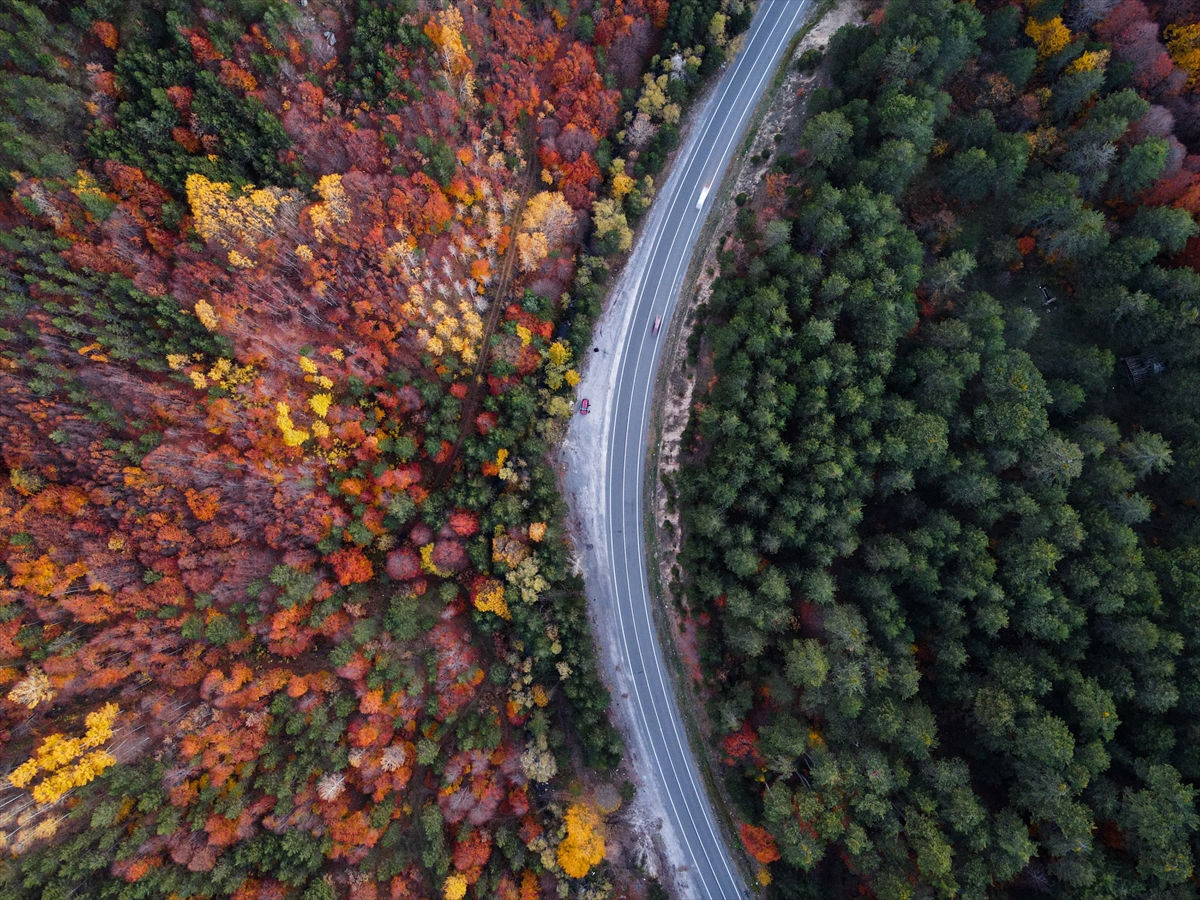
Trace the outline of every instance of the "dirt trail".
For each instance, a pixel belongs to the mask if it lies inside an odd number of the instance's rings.
[[[466,438],[474,426],[474,419],[486,381],[485,377],[491,338],[499,324],[518,255],[518,234],[526,205],[537,182],[540,171],[531,134],[526,135],[528,145],[526,178],[517,204],[514,209],[510,226],[510,240],[483,332],[479,352],[470,382],[469,392],[462,405],[459,435],[448,457],[438,468],[432,480],[434,491],[441,489],[453,474],[457,459]]]

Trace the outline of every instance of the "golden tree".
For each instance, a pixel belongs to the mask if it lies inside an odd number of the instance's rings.
[[[276,405],[276,424],[282,433],[285,445],[291,447],[299,446],[310,437],[309,432],[297,428],[291,418],[289,405],[281,400]]]
[[[1043,60],[1063,50],[1071,41],[1072,36],[1070,31],[1064,24],[1060,16],[1056,16],[1047,22],[1039,22],[1031,17],[1027,22],[1025,28],[1025,33],[1036,43],[1038,59]]]
[[[635,185],[634,179],[626,174],[624,159],[613,159],[610,169],[612,176],[611,193],[614,198],[619,199],[630,193]]]
[[[517,237],[518,250],[521,268],[525,272],[533,271],[549,254],[549,245],[545,234],[536,231],[531,233],[520,233]]]
[[[210,331],[216,331],[220,324],[220,320],[212,306],[205,299],[200,299],[195,304],[194,310],[198,319],[205,328]]]
[[[88,783],[117,761],[107,751],[95,749],[110,739],[113,733],[112,725],[119,710],[115,703],[110,703],[85,717],[86,731],[82,738],[67,738],[61,733],[50,734],[42,743],[32,757],[9,774],[8,781],[14,787],[27,788],[40,774],[44,777],[31,790],[32,797],[39,804],[54,803],[71,789]]]
[[[1196,87],[1200,82],[1200,23],[1185,25],[1170,25],[1164,31],[1168,51],[1174,63],[1189,74],[1188,87]]]
[[[506,602],[503,585],[499,582],[494,580],[488,580],[476,594],[473,602],[476,608],[485,612],[491,612],[506,620],[511,620],[511,615]]]
[[[575,222],[575,214],[562,193],[554,191],[543,191],[533,196],[526,205],[517,239],[522,269],[526,271],[534,270],[549,253],[553,246],[558,245]]]
[[[461,900],[465,896],[468,884],[465,877],[459,874],[453,874],[448,877],[444,884],[444,900]]]
[[[281,206],[298,202],[298,197],[279,188],[256,189],[250,184],[235,196],[231,184],[211,181],[198,172],[188,176],[185,187],[196,231],[206,241],[216,239],[223,247],[230,248],[239,244],[242,250],[254,247],[275,232]],[[235,250],[229,258],[235,266],[247,268],[254,265],[253,259]]]
[[[325,418],[332,400],[332,395],[327,393],[320,393],[310,397],[308,401],[311,409],[321,418]]]
[[[431,542],[420,547],[421,569],[427,573],[440,577],[447,577],[452,573],[445,571],[439,569],[433,561],[433,552],[435,548],[435,544]]]
[[[570,806],[566,814],[567,835],[557,847],[557,859],[564,872],[572,878],[583,878],[591,868],[602,860],[605,854],[605,847],[602,825],[598,813],[589,805],[577,803]]]
[[[552,243],[558,243],[575,223],[575,214],[562,193],[555,191],[542,191],[530,198],[526,206],[522,219],[522,231],[542,231]]]
[[[1110,58],[1110,51],[1106,50],[1086,51],[1067,67],[1067,72],[1074,74],[1106,68]]]
[[[559,390],[565,382],[568,386],[573,387],[579,383],[580,377],[577,371],[570,367],[571,348],[561,342],[554,342],[544,353],[544,366],[547,386],[550,390],[555,391]]]
[[[652,119],[660,119],[669,124],[674,124],[679,121],[681,114],[681,108],[679,104],[670,102],[668,93],[669,75],[661,74],[657,78],[651,73],[645,73],[643,77],[643,88],[636,105],[637,110],[645,114]]]
[[[438,13],[425,27],[425,32],[437,48],[448,79],[459,95],[460,99],[467,100],[473,95],[474,87],[473,63],[466,51],[462,39],[463,18],[458,9],[451,7]]]
[[[465,299],[459,301],[453,309],[445,300],[436,299],[431,302],[421,284],[412,284],[408,290],[408,301],[401,306],[401,313],[408,318],[421,322],[426,326],[419,328],[416,335],[418,343],[435,357],[443,356],[448,350],[459,355],[465,364],[473,364],[477,358],[477,349],[482,339],[483,322],[474,306]]]
[[[342,184],[341,175],[331,174],[322,177],[316,184],[316,190],[323,200],[308,207],[308,213],[313,225],[315,235],[319,243],[335,235],[338,226],[344,226],[351,221],[351,206]]]

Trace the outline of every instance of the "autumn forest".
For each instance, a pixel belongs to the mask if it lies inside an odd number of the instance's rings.
[[[698,99],[737,48],[755,10],[744,0],[0,0],[0,898],[290,900],[663,900],[673,884],[621,840],[639,788],[599,668],[555,454],[573,417],[596,321]],[[1183,900],[1200,895],[1200,13],[1194,0],[865,0],[845,3],[851,22],[784,62],[781,128],[751,160],[753,186],[734,195],[682,335],[695,388],[677,476],[662,481],[679,512],[682,551],[663,607],[692,627],[698,728],[732,849],[763,899]]]
[[[395,0],[91,0],[76,4],[3,0],[0,6],[0,571],[0,895],[16,898],[460,898],[613,897],[602,822],[632,794],[612,777],[624,754],[595,665],[580,578],[573,573],[549,449],[560,440],[610,266],[629,246],[690,97],[723,59],[724,32],[746,27],[751,10],[736,2],[712,31],[717,0],[573,0],[450,4]],[[631,897],[658,888],[634,876]]]

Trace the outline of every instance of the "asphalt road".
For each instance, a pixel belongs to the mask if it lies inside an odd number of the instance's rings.
[[[746,124],[784,49],[805,18],[808,0],[763,0],[750,27],[743,51],[725,71],[693,125],[650,214],[597,331],[598,353],[589,362],[578,396],[590,399],[591,414],[573,421],[565,453],[569,486],[589,552],[584,554],[601,655],[613,664],[622,698],[638,773],[662,812],[665,851],[686,899],[727,900],[750,896],[715,823],[711,805],[687,741],[655,629],[648,584],[643,533],[643,486],[652,395],[665,334],[705,217],[732,153],[739,149]],[[660,315],[663,323],[656,334],[652,325]]]

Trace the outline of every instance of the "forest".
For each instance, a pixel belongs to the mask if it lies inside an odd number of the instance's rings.
[[[689,345],[700,380],[677,487],[684,514],[688,604],[697,621],[723,780],[767,896],[782,898],[1195,898],[1200,831],[1200,389],[1200,7],[1184,0],[892,0],[835,34],[795,115],[804,116],[796,148],[776,150],[769,175],[743,204],[719,254],[720,272]]]
[[[0,0],[0,770],[0,894],[7,898],[427,898],[644,897],[660,890],[649,878],[605,863],[605,823],[635,787],[612,780],[625,752],[596,670],[581,580],[574,574],[550,450],[561,439],[609,270],[629,247],[688,103],[752,11],[739,0],[505,0],[496,3],[334,0]]]

